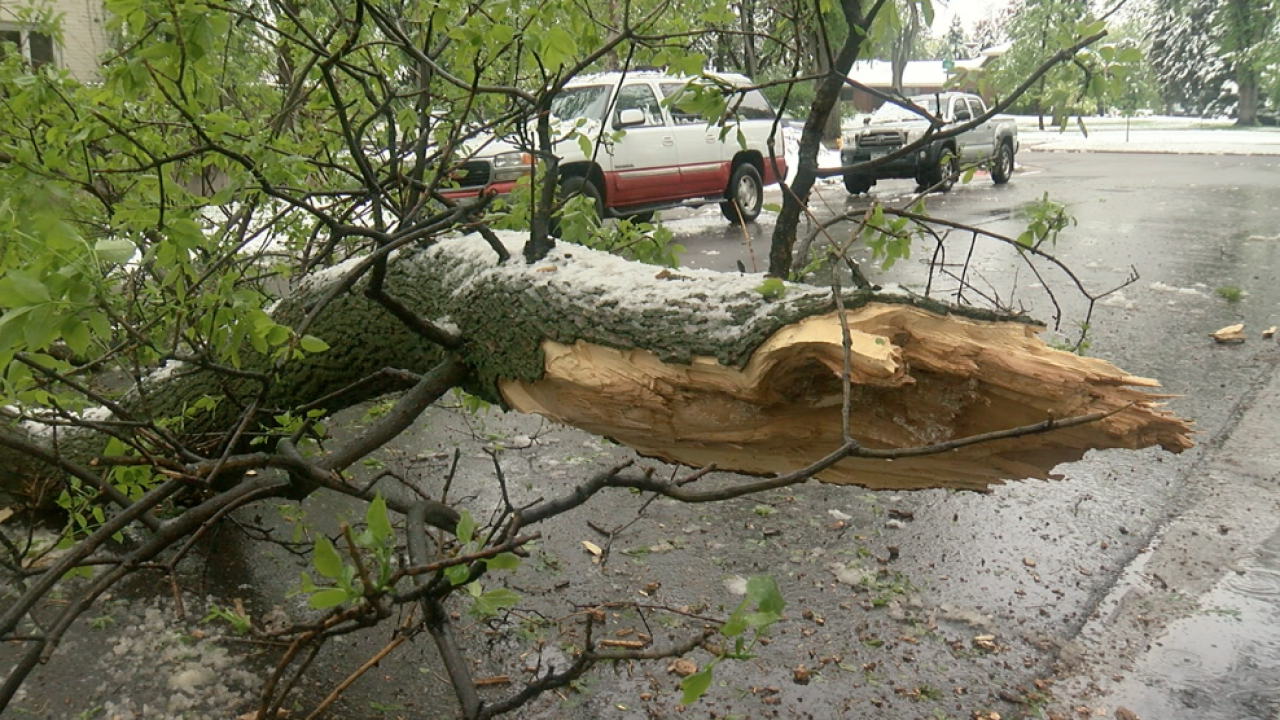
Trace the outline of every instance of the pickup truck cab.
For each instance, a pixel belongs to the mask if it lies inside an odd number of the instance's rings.
[[[692,80],[655,72],[597,73],[575,79],[553,100],[552,113],[559,142],[554,146],[559,159],[561,195],[583,195],[593,200],[599,217],[626,217],[645,221],[658,209],[717,202],[730,222],[751,222],[757,218],[763,206],[763,187],[786,176],[785,159],[780,155],[772,157],[767,142],[777,115],[757,89],[745,92],[740,103],[732,97],[728,105],[737,115],[722,121],[730,126],[725,134],[723,124],[710,124],[700,116],[681,112],[672,101]],[[454,176],[460,187],[444,195],[461,200],[483,193],[506,193],[531,170],[530,155],[509,142],[483,137],[477,145],[484,149],[469,159]],[[745,76],[723,75],[718,78],[737,86],[750,85]],[[576,133],[592,142],[580,143]]]
[[[1009,116],[996,116],[959,135],[936,140],[917,150],[874,167],[844,171],[845,189],[854,194],[866,192],[881,178],[914,178],[921,187],[948,191],[962,167],[979,163],[988,166],[995,184],[1007,184],[1014,170],[1016,153],[1019,147],[1016,124]],[[887,102],[868,118],[863,128],[845,135],[841,155],[842,166],[846,168],[882,157],[920,139],[930,128],[930,121],[912,110]],[[959,91],[910,97],[911,102],[944,121],[943,129],[967,122],[986,113],[988,108],[979,96]]]

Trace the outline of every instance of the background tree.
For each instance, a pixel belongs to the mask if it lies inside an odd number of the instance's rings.
[[[1202,2],[1198,0],[1154,0],[1144,8],[1143,16],[1148,20],[1151,66],[1160,83],[1162,97],[1171,111],[1200,115],[1233,113],[1241,125],[1256,124],[1258,108],[1267,101],[1261,91],[1264,74],[1276,63],[1277,11],[1275,3],[1268,0],[1231,0],[1227,2]]]
[[[988,8],[987,13],[976,22],[972,33],[973,39],[980,51],[986,49],[1002,45],[1010,40],[1009,28],[1014,16],[1018,12],[1019,4],[1010,0],[995,4]]]
[[[968,58],[972,54],[968,35],[958,17],[953,17],[946,34],[938,40],[936,54],[941,59],[950,59],[954,60]]]

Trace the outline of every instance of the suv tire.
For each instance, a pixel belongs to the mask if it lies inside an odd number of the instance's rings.
[[[719,205],[725,218],[735,224],[753,222],[760,214],[763,202],[763,183],[758,170],[749,162],[742,162],[735,167],[725,194],[726,200]]]
[[[580,175],[570,175],[561,177],[558,193],[558,198],[561,203],[569,199],[580,195],[589,198],[592,202],[597,220],[603,218],[604,209],[603,198],[597,186],[587,177]],[[559,210],[551,218],[549,233],[555,237],[560,237],[560,224]]]

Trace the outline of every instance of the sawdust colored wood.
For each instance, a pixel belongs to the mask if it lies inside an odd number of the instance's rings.
[[[1036,336],[1038,328],[1024,323],[980,321],[936,313],[909,305],[873,303],[846,312],[851,338],[851,436],[866,448],[907,448],[941,443],[969,436],[1102,411],[1120,411],[1094,423],[954,450],[933,456],[891,460],[849,458],[818,476],[819,480],[878,488],[911,489],[942,487],[980,489],[1004,480],[1051,477],[1056,465],[1080,459],[1088,449],[1161,447],[1175,453],[1191,447],[1189,423],[1161,409],[1157,381],[1129,375],[1107,362],[1051,349]],[[842,445],[841,416],[844,355],[839,317],[832,312],[785,326],[757,349],[741,371],[705,357],[686,365],[666,363],[644,350],[620,350],[587,343],[544,342],[545,376],[538,381],[505,381],[500,386],[505,400],[516,410],[536,413],[616,440],[646,455],[697,467],[714,463],[721,469],[763,475],[793,472]]]

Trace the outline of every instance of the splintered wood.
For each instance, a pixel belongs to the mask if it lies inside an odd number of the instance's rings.
[[[961,448],[936,455],[892,460],[848,458],[817,476],[822,481],[878,488],[915,489],[938,487],[980,489],[1007,479],[1050,478],[1055,465],[1080,459],[1088,449],[1161,447],[1175,453],[1191,447],[1189,422],[1160,409],[1155,380],[1132,376],[1104,361],[1051,349],[1036,336],[1038,328],[1023,323],[976,321],[905,305],[873,303],[845,313],[850,332],[850,433],[865,448],[911,448],[1096,412],[1118,412],[1097,422]],[[545,376],[536,382],[504,381],[500,389],[513,409],[536,413],[614,439],[645,455],[700,468],[712,463],[721,469],[760,475],[782,474],[802,468],[842,446],[842,376],[845,361],[840,322],[834,312],[784,327],[758,348],[742,370],[702,357],[687,365],[668,364],[644,350],[621,350],[579,342],[572,345],[545,342]]]

